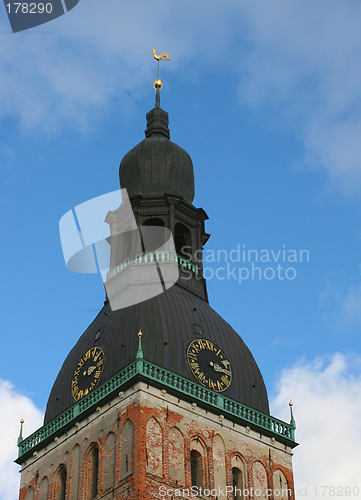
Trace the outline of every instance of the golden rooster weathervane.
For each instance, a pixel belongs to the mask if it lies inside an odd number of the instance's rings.
[[[165,60],[169,61],[170,60],[170,56],[169,53],[163,52],[161,54],[157,55],[156,53],[156,49],[152,49],[153,57],[158,63],[158,74],[157,79],[153,82],[153,86],[157,91],[157,92],[162,88],[163,84],[159,77],[159,61],[161,60]]]

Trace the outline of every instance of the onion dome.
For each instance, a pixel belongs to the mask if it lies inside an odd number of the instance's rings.
[[[189,203],[192,203],[195,195],[193,164],[190,156],[185,150],[170,140],[170,135],[168,113],[161,109],[157,100],[156,107],[146,115],[147,125],[145,132],[146,138],[125,155],[121,162],[119,172],[121,188],[126,188],[129,197],[136,195],[156,195],[173,194],[181,197]]]

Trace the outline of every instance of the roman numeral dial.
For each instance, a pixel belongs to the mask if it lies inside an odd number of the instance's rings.
[[[217,392],[223,392],[230,386],[232,379],[232,374],[231,365],[225,353],[215,344],[209,340],[205,339],[194,339],[189,345],[187,351],[187,360],[190,371],[200,384]]]
[[[82,357],[78,363],[73,375],[71,383],[71,390],[74,400],[78,401],[88,394],[98,386],[104,367],[104,353],[102,349],[98,347],[91,347]]]

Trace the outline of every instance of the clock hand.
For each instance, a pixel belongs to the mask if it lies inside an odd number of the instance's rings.
[[[87,374],[90,375],[96,368],[96,366],[92,366],[88,368]]]
[[[221,366],[216,363],[210,362],[210,366],[212,366],[215,371],[218,372],[223,372],[223,370]]]

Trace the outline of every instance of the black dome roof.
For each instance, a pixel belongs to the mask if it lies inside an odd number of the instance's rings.
[[[175,194],[183,198],[191,204],[195,196],[193,163],[188,153],[169,139],[170,135],[168,127],[168,113],[160,108],[156,107],[147,114],[147,128],[145,132],[146,138],[125,155],[120,165],[119,172],[121,187],[126,188],[129,196],[138,195],[152,195]]]
[[[145,359],[194,381],[187,365],[186,356],[187,345],[195,338],[201,338],[195,333],[194,324],[200,325],[202,332],[202,337],[211,340],[223,350],[232,364],[232,382],[225,395],[264,413],[269,414],[267,393],[261,373],[250,351],[239,336],[226,321],[222,318],[205,302],[177,284],[165,292],[149,300],[130,307],[112,312],[107,302],[93,322],[80,338],[65,360],[52,389],[47,406],[44,421],[44,425],[75,403],[71,391],[71,380],[78,362],[88,349],[96,345],[103,349],[105,358],[104,369],[101,380],[101,385],[134,360],[136,355],[138,339],[137,333],[140,327],[143,333],[142,344]],[[95,335],[102,327],[100,339],[95,342]]]

